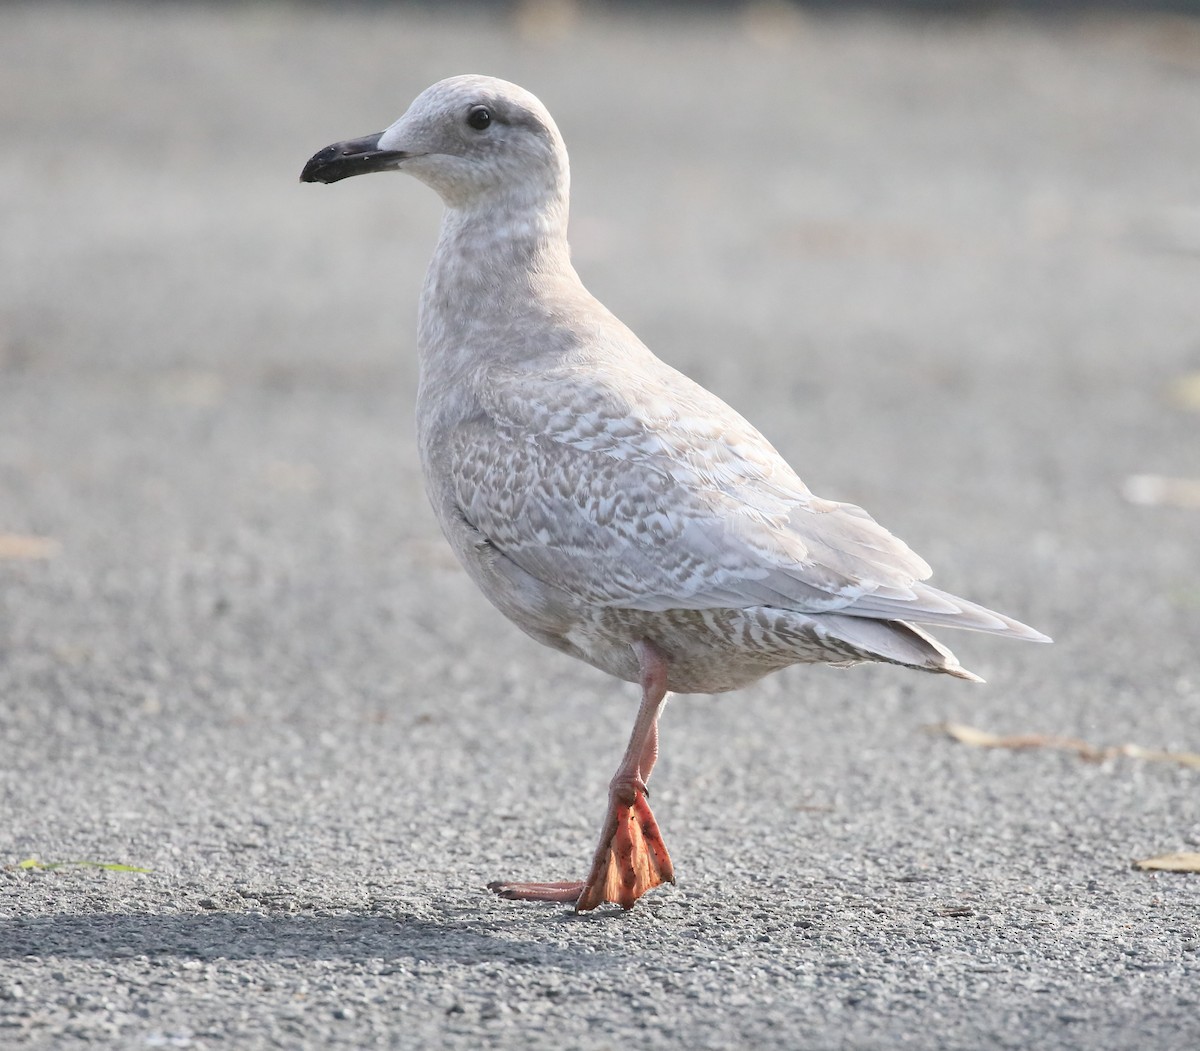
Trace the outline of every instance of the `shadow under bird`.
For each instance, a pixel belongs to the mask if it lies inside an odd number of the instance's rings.
[[[929,565],[857,506],[816,497],[757,429],[714,395],[658,359],[585,288],[570,262],[567,238],[569,171],[564,141],[546,108],[529,91],[497,79],[469,74],[434,83],[387,131],[327,146],[305,164],[301,181],[329,183],[369,172],[404,171],[432,187],[446,204],[440,234],[420,298],[418,440],[427,491],[446,538],[471,577],[494,605],[532,638],[641,687],[642,699],[627,750],[610,784],[607,814],[590,870],[579,882],[492,882],[490,888],[509,899],[572,902],[580,912],[610,901],[628,909],[646,891],[675,877],[646,789],[658,753],[658,718],[669,693],[714,693],[738,689],[790,664],[883,662],[980,681],[920,625],[971,629],[1030,641],[1050,640],[1013,619],[927,585]]]

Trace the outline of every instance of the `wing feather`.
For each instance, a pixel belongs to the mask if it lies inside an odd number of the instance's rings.
[[[589,603],[650,611],[769,605],[807,613],[846,610],[868,595],[902,606],[931,568],[859,507],[816,498],[760,432],[713,395],[651,357],[605,384],[593,366],[566,367],[525,375],[494,370],[479,417],[459,427],[453,435],[456,497],[467,519],[503,553],[535,577]],[[951,608],[934,604],[930,611],[949,615]]]

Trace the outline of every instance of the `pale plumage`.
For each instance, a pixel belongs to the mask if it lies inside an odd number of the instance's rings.
[[[871,631],[848,618],[933,622],[1029,637],[1035,634],[1015,622],[918,582],[931,573],[926,563],[857,507],[816,498],[762,436],[720,400],[655,359],[629,336],[619,370],[602,361],[540,369],[533,373],[490,364],[483,366],[479,415],[445,435],[452,503],[501,555],[555,593],[556,603],[571,621],[559,629],[569,639],[589,630],[610,636],[618,612],[721,611],[673,649],[672,689],[681,692],[713,692],[735,688],[787,663],[882,659],[964,675],[952,657],[923,636],[891,623]],[[626,658],[630,631],[616,630],[617,667],[592,650],[577,654],[633,682],[638,675]],[[729,655],[738,673],[711,679],[689,670],[693,662],[712,663],[712,647],[749,650]],[[739,635],[738,610],[758,626],[751,643]],[[765,606],[778,637],[763,628]],[[764,668],[753,674],[759,654]]]
[[[948,650],[914,624],[948,625],[1039,641],[1046,637],[1014,620],[928,586],[929,565],[858,507],[815,497],[763,436],[721,400],[659,360],[584,288],[570,263],[566,237],[569,177],[565,147],[551,117],[537,99],[510,83],[469,75],[434,84],[387,132],[329,147],[310,160],[302,179],[330,182],[360,172],[398,168],[416,175],[439,191],[448,208],[420,304],[419,442],[429,495],[447,538],[483,592],[514,622],[536,639],[644,687],[643,706],[626,759],[613,781],[608,822],[588,880],[581,884],[506,884],[498,889],[515,897],[575,900],[580,910],[610,899],[628,906],[648,887],[671,877],[670,864],[643,794],[657,748],[657,715],[666,692],[717,692],[736,688],[793,663],[882,661],[972,679]]]

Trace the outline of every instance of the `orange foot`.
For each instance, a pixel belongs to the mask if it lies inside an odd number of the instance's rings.
[[[646,799],[644,784],[613,789],[606,821],[588,879],[583,882],[526,883],[496,881],[488,884],[489,888],[502,897],[515,900],[573,902],[577,912],[590,911],[606,901],[617,904],[628,911],[645,892],[661,884],[675,882],[672,864],[656,820]],[[633,796],[631,803],[621,801],[631,792]]]

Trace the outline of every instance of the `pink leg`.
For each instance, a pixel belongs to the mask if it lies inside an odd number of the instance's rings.
[[[668,661],[651,642],[644,640],[634,644],[641,672],[642,700],[623,760],[609,785],[609,807],[588,878],[582,882],[522,883],[495,881],[488,886],[500,896],[520,900],[576,902],[576,912],[588,911],[607,901],[629,909],[643,893],[665,882],[674,882],[673,866],[648,802],[646,785],[658,755],[658,718],[667,696]]]

